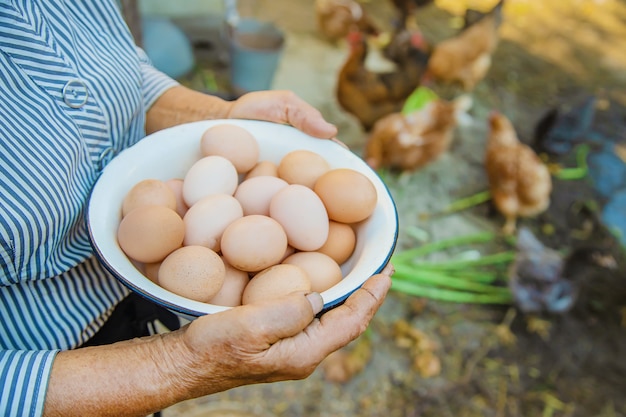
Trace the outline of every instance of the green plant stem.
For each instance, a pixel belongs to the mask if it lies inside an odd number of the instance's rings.
[[[556,178],[563,180],[575,180],[584,178],[587,175],[588,171],[587,157],[589,153],[590,149],[589,145],[583,144],[578,147],[576,151],[576,155],[577,167],[573,168],[563,168],[558,171],[555,175]]]
[[[447,274],[456,278],[461,279],[477,282],[484,284],[490,284],[498,280],[500,274],[490,272],[480,271],[463,271],[453,270],[451,271],[447,271]]]
[[[459,199],[453,202],[446,207],[443,212],[444,214],[448,214],[464,210],[470,208],[488,201],[491,199],[491,195],[490,191],[486,190],[470,196]]]
[[[444,261],[439,263],[425,262],[411,262],[410,264],[412,268],[419,269],[437,270],[442,271],[464,269],[481,266],[503,264],[511,262],[515,257],[515,251],[507,251],[505,252],[497,253],[483,256],[477,259],[467,260],[456,260]],[[392,257],[392,264],[397,267],[399,265],[403,262],[394,262]]]
[[[441,301],[464,303],[489,304],[510,304],[512,300],[512,295],[506,293],[486,294],[478,294],[437,288],[416,284],[408,281],[394,280],[391,287],[392,290],[404,293],[409,295],[428,298]]]
[[[201,74],[202,78],[203,86],[207,91],[217,91],[218,87],[217,80],[216,82],[215,74],[211,71],[204,69],[203,68]]]
[[[471,291],[479,293],[502,294],[509,294],[508,288],[493,286],[454,277],[441,273],[433,271],[418,270],[402,265],[395,266],[395,272],[393,276],[395,280],[409,281],[418,284],[440,287],[446,287],[452,289],[466,291]]]
[[[446,249],[457,246],[479,243],[485,243],[493,240],[496,236],[492,233],[486,232],[483,232],[470,235],[445,239],[425,244],[419,247],[402,251],[394,255],[393,258],[400,262]]]

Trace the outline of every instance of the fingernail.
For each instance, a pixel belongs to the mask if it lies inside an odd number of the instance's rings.
[[[385,274],[390,276],[394,274],[395,273],[395,269],[393,265],[390,263],[388,263],[385,267],[382,272]]]
[[[347,149],[349,149],[349,147],[344,143],[338,139],[334,137],[330,139],[332,141]]]
[[[320,294],[316,292],[312,292],[307,294],[306,293],[306,298],[310,303],[312,308],[315,315],[322,311],[323,307],[323,300]]]

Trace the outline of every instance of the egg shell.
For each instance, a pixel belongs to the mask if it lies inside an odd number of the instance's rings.
[[[329,223],[329,232],[327,240],[322,247],[318,249],[318,252],[324,253],[332,258],[340,265],[347,261],[354,251],[356,244],[356,232],[350,224],[342,223],[330,220]]]
[[[181,246],[184,238],[185,230],[184,222],[174,210],[163,206],[143,206],[135,209],[128,213],[121,221],[118,227],[118,242],[121,248],[129,258],[145,263],[159,262],[176,249]]]
[[[277,165],[273,162],[268,160],[258,162],[250,171],[249,170],[243,178],[246,179],[252,178],[258,176],[271,176],[278,177],[277,169]]]
[[[184,182],[182,178],[175,178],[165,181],[165,183],[173,192],[175,196],[176,201],[176,205],[175,209],[178,214],[183,218],[189,207],[185,202],[183,196],[183,182]]]
[[[319,252],[298,252],[291,255],[284,260],[282,264],[288,264],[295,265],[303,269],[306,273],[311,283],[311,291],[319,292],[323,292],[340,282],[343,277],[340,266],[329,256]]]
[[[201,138],[201,152],[203,156],[217,155],[222,156],[231,161],[235,167],[238,173],[245,173],[252,169],[258,162],[260,150],[258,142],[252,134],[245,128],[231,124],[226,123],[216,125],[206,130]]]
[[[373,212],[377,203],[377,191],[371,180],[361,173],[355,170],[347,168],[337,168],[329,171],[319,177],[314,187],[315,193],[321,198],[327,211],[329,219],[344,223],[354,223],[367,219]]]
[[[330,170],[328,162],[320,155],[312,151],[304,150],[295,150],[288,153],[282,157],[278,165],[277,172],[278,176],[286,181],[290,184],[298,184],[313,188],[316,181],[321,175]]]
[[[268,216],[270,203],[273,196],[280,190],[288,185],[287,182],[277,177],[267,176],[258,176],[244,180],[237,188],[234,195],[241,205],[244,215],[259,214]]]
[[[162,261],[158,274],[158,284],[167,290],[179,295],[196,301],[207,302],[219,292],[225,280],[225,266],[219,255],[210,249],[203,246],[184,246],[171,253]]]
[[[215,194],[226,194],[233,195],[239,182],[239,177],[236,169],[232,162],[222,156],[214,155],[210,155],[202,158],[195,162],[186,173],[183,184],[183,197],[186,204],[190,207],[204,197]]]
[[[233,196],[225,194],[213,194],[205,197],[189,208],[183,220],[185,225],[185,230],[184,245],[198,245],[207,247],[217,252],[221,250],[221,238],[224,231],[229,224],[238,219],[243,217],[243,210],[238,200]]]
[[[295,248],[291,247],[293,246],[288,245],[284,254],[282,258],[281,259],[280,263],[289,256],[296,252]]]
[[[153,282],[157,283],[158,281],[158,272],[161,262],[156,262],[152,263],[149,263],[143,264],[143,272],[145,276]]]
[[[238,269],[249,272],[256,272],[278,263],[282,260],[287,248],[287,236],[281,225],[275,220],[267,216],[259,215],[249,215],[236,220],[225,229],[221,239],[221,249],[223,257],[229,264]]]
[[[270,267],[256,274],[250,281],[244,290],[242,297],[242,304],[246,305],[252,303],[280,297],[298,291],[310,292],[311,288],[311,284],[306,272],[296,265],[284,264],[279,264]]]
[[[329,228],[329,219],[323,203],[313,190],[303,185],[297,184],[291,184],[276,193],[270,203],[270,216],[281,224],[287,235],[289,245],[298,250],[307,251],[314,251],[320,248],[327,240]]]
[[[220,290],[214,297],[209,300],[209,303],[222,306],[235,307],[242,304],[242,295],[244,290],[250,279],[247,272],[236,269],[225,261],[222,256],[226,270],[224,282]]]
[[[134,260],[129,258],[129,259],[134,266],[138,270],[146,277],[156,284],[157,280],[158,267],[160,264],[160,262],[152,263],[147,263],[147,264],[140,262]],[[156,265],[156,268],[153,266]]]
[[[176,210],[176,198],[174,193],[166,183],[157,179],[145,179],[137,183],[128,191],[123,200],[122,205],[122,216],[124,216],[134,209],[138,207],[149,205],[160,205]]]

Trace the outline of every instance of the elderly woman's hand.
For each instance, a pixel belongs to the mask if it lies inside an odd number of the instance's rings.
[[[312,136],[322,138],[333,138],[337,133],[337,127],[325,121],[320,112],[292,92],[284,90],[264,91],[247,93],[236,100],[232,102],[232,106],[227,116],[229,118],[252,119],[288,124]]]
[[[304,378],[310,375],[326,356],[358,337],[367,327],[370,321],[383,302],[391,283],[389,266],[384,272],[369,279],[340,306],[327,312],[318,319],[314,317],[321,310],[323,302],[319,294],[296,294],[262,303],[237,307],[218,314],[203,316],[192,322],[184,331],[185,356],[187,372],[181,374],[179,384],[189,387],[193,396],[204,395],[210,392],[220,391],[241,385]]]
[[[152,106],[147,112],[146,121],[146,132],[150,133],[180,124],[190,122],[211,119],[225,119],[230,118],[262,120],[291,125],[314,137],[325,138],[332,138],[338,133],[335,126],[325,121],[320,112],[300,98],[294,92],[280,90],[252,92],[245,94],[233,101],[226,101],[218,97],[206,94],[181,86],[177,86],[166,91]]]
[[[178,331],[105,345],[59,352],[54,363],[46,397],[44,416],[144,416],[182,401],[244,385],[302,378],[307,377],[328,354],[348,344],[364,331],[383,302],[390,287],[393,268],[389,265],[383,272],[370,278],[341,305],[316,318],[322,307],[321,297],[316,293],[308,294],[298,293],[262,303],[236,307],[220,313],[200,317]]]

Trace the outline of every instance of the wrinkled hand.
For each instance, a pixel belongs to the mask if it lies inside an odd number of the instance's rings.
[[[341,305],[323,314],[319,319],[314,317],[321,309],[323,303],[318,293],[312,293],[308,297],[303,293],[296,293],[279,299],[234,308],[221,313],[201,317],[192,322],[185,331],[184,341],[192,360],[189,367],[191,374],[186,374],[198,391],[193,395],[205,395],[208,386],[214,392],[248,384],[307,378],[326,356],[349,343],[365,331],[370,321],[383,302],[391,284],[390,276],[394,268],[389,264],[383,272],[370,278]],[[180,383],[190,384],[188,380]]]
[[[290,91],[282,90],[273,90],[271,91],[264,91],[252,92],[245,94],[233,102],[227,117],[233,118],[263,120],[291,125],[309,135],[321,138],[333,138],[337,133],[337,127],[325,121],[322,115],[319,111]]]

